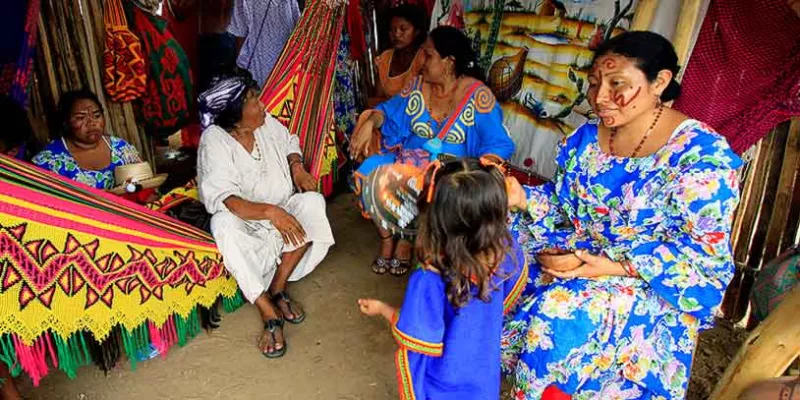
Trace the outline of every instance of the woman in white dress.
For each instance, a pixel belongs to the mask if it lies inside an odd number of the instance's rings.
[[[259,101],[256,83],[245,73],[235,76],[214,79],[208,90],[202,93],[198,100],[204,130],[200,143],[198,158],[198,178],[200,197],[212,217],[211,231],[224,258],[227,270],[233,275],[246,299],[257,306],[265,325],[259,344],[260,351],[269,358],[281,357],[287,351],[282,328],[284,321],[297,324],[305,320],[305,311],[286,294],[287,282],[299,280],[311,272],[323,260],[334,240],[326,214],[324,197],[316,192],[317,182],[304,168],[298,137],[289,133],[283,125],[264,112],[264,105]]]

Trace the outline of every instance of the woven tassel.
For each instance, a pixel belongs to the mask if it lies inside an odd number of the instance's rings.
[[[36,344],[32,346],[25,345],[16,335],[13,335],[14,346],[22,369],[30,376],[34,387],[38,387],[39,384],[43,376],[47,375],[48,369],[46,363],[41,363],[41,358],[37,353],[35,348]]]
[[[223,302],[224,308],[226,312],[231,313],[235,311],[244,304],[244,300],[240,290],[237,290],[236,294],[232,298],[227,298],[223,297]]]
[[[58,359],[57,354],[54,350],[54,348],[52,342],[51,332],[49,331],[44,334],[44,335],[51,358],[51,361],[54,367],[58,369]]]
[[[6,334],[0,336],[0,361],[6,364],[9,368],[12,377],[17,377],[20,373],[22,369],[18,361],[16,352],[13,345],[10,335]]]
[[[134,343],[133,335],[128,329],[123,327],[122,338],[124,350],[126,355],[131,363],[131,368],[134,372],[136,369],[136,347]]]
[[[88,340],[88,346],[93,362],[107,374],[110,370],[114,368],[119,360],[120,354],[120,343],[119,338],[120,327],[116,325],[102,342],[98,342],[94,335],[91,335]]]
[[[160,354],[164,354],[166,349],[166,345],[164,340],[160,331],[153,322],[149,321],[147,323],[149,329],[151,342],[152,344],[157,350]]]

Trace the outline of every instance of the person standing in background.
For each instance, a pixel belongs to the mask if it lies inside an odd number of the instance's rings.
[[[237,37],[238,58],[237,63],[240,67],[248,70],[260,87],[264,85],[280,55],[300,16],[300,10],[297,1],[275,0],[234,0],[234,5],[232,18],[227,30],[231,34]]]

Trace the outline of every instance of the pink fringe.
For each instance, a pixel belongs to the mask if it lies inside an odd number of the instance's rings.
[[[17,335],[12,335],[13,340],[18,362],[24,371],[31,377],[34,387],[38,386],[41,380],[48,372],[48,367],[46,361],[46,347],[45,340],[41,337],[34,342],[33,346],[26,345],[19,339]]]
[[[154,323],[148,320],[148,326],[150,335],[150,339],[153,346],[158,350],[159,354],[163,354],[166,350],[167,345],[164,341],[161,333]]]

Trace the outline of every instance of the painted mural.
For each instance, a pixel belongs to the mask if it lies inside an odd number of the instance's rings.
[[[463,30],[472,38],[482,66],[487,74],[487,82],[503,106],[505,122],[518,148],[511,162],[519,176],[551,178],[555,172],[554,155],[556,143],[591,117],[591,109],[585,97],[588,73],[594,49],[606,39],[621,32],[629,27],[634,13],[636,0],[438,0],[434,8],[431,26],[450,25]]]

